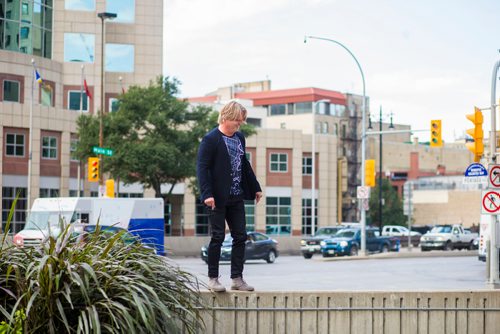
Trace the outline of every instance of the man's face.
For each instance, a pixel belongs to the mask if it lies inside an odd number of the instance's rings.
[[[227,129],[233,133],[237,132],[242,124],[246,123],[246,119],[244,119],[241,115],[238,119],[234,120],[226,120],[225,123],[227,127]]]

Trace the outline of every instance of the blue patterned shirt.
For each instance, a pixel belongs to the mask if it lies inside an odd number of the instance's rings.
[[[238,136],[234,135],[230,137],[223,135],[224,140],[230,157],[231,169],[231,174],[232,182],[230,190],[230,195],[240,195],[244,193],[241,186],[242,166],[242,157],[244,153],[241,141],[239,140]]]

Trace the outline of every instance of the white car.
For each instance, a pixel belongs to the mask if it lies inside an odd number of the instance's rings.
[[[410,236],[421,236],[421,233],[414,231],[409,231],[407,227],[395,225],[385,225],[387,226],[383,226],[382,235],[385,236],[408,236],[408,233],[410,233]]]

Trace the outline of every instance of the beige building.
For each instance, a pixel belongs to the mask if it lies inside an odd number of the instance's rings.
[[[86,193],[97,194],[97,184],[84,182],[85,175],[84,166],[72,158],[71,152],[77,138],[76,120],[81,112],[97,114],[103,104],[106,113],[115,109],[116,97],[131,84],[144,85],[162,73],[163,0],[57,0],[51,1],[13,0],[0,2],[0,114],[0,153],[2,160],[0,167],[0,186],[2,190],[2,222],[6,221],[8,211],[16,195],[21,194],[14,216],[13,231],[23,228],[27,206],[37,197],[76,196],[79,189],[86,188]],[[123,194],[144,192],[141,186],[122,187]],[[99,18],[98,13],[116,13],[116,18]],[[41,84],[37,82],[33,85],[35,68],[43,80]],[[105,69],[103,77],[101,74],[103,43]],[[90,96],[85,95],[84,78],[87,85]],[[30,114],[32,114],[32,135],[30,139]],[[29,151],[32,151],[32,160],[29,164]],[[31,165],[31,179],[27,176]],[[101,30],[105,26],[104,40]],[[28,187],[32,190],[28,199]],[[103,87],[104,99],[100,92]]]
[[[316,226],[334,225],[342,221],[359,221],[358,202],[356,198],[356,187],[360,185],[361,149],[361,111],[362,97],[323,89],[305,88],[278,90],[265,89],[260,92],[260,87],[270,87],[270,82],[260,83],[247,83],[221,88],[205,96],[188,99],[193,103],[206,103],[218,108],[231,99],[237,99],[248,106],[250,123],[260,126],[259,134],[249,139],[258,145],[262,144],[260,137],[278,138],[264,141],[271,144],[291,132],[298,131],[302,133],[303,143],[288,139],[280,150],[298,152],[304,157],[312,156],[311,134],[315,132],[316,140],[332,140],[327,146],[329,151],[322,151],[322,144],[318,144],[316,156],[321,167],[316,174],[320,181],[316,188],[318,201]],[[426,212],[433,212],[428,205],[432,206],[432,196],[419,197],[413,220],[414,224],[433,224],[453,221],[470,222],[474,214],[469,214],[467,207],[458,205],[454,199],[477,195],[470,189],[463,189],[457,186],[456,175],[463,175],[465,169],[472,161],[472,156],[463,144],[446,144],[440,148],[431,148],[426,139],[421,143],[410,133],[411,129],[408,125],[392,124],[395,132],[382,135],[382,160],[380,157],[380,137],[368,129],[367,146],[367,159],[375,159],[377,176],[387,177],[402,197],[405,182],[425,177],[435,177],[454,178],[455,187],[440,188],[441,181],[433,188],[424,191],[447,192],[446,196],[435,194],[441,200],[435,207],[441,210],[439,215],[434,214],[430,220]],[[311,181],[302,185],[301,195],[290,203],[290,234],[308,234],[311,229],[311,208],[306,205],[311,202]],[[273,209],[266,202],[255,209],[256,217],[248,217],[259,231],[275,232],[274,221],[267,216]],[[291,175],[280,189],[265,183],[265,193],[286,189],[286,194],[292,193],[291,180],[300,177],[300,170],[297,175]],[[259,180],[269,180],[270,170],[268,165],[257,173]],[[202,219],[201,208],[195,218],[194,235],[204,234],[196,228]],[[261,158],[268,162],[273,146],[264,146],[260,151],[266,150],[266,155]],[[374,122],[372,131],[380,130],[380,123]],[[389,131],[389,123],[382,123],[382,130]],[[259,215],[259,208],[266,211],[266,216]],[[335,190],[327,189],[325,185],[332,185]],[[446,214],[448,205],[453,214]],[[422,131],[422,137],[430,135]],[[380,173],[380,159],[382,163],[382,173]],[[311,176],[301,175],[306,180]],[[303,170],[307,161],[303,159]],[[189,222],[187,213],[184,221]],[[311,114],[314,108],[317,115]],[[253,212],[253,207],[246,208]]]

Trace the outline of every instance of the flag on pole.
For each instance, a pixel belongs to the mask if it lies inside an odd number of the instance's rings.
[[[92,99],[92,96],[90,92],[89,88],[87,84],[86,79],[84,79],[84,87],[86,95],[91,99]]]
[[[43,82],[43,80],[41,76],[35,67],[35,81],[39,83],[40,84],[44,83]]]

